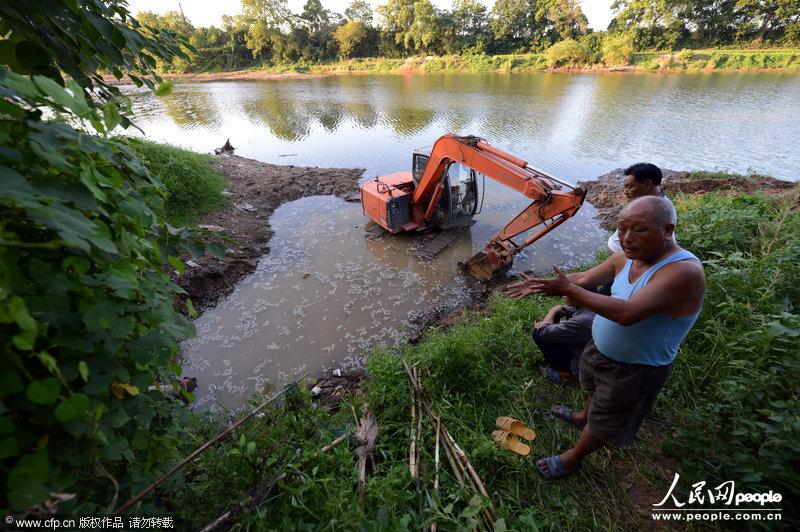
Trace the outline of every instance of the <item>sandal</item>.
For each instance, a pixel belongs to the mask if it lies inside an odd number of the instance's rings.
[[[530,452],[530,447],[519,440],[516,435],[504,430],[497,430],[492,433],[492,437],[497,444],[502,448],[514,452],[523,456],[527,456]]]
[[[567,372],[560,372],[548,367],[541,367],[542,373],[545,378],[560,385],[573,386],[577,386],[577,381],[572,375]]]
[[[515,434],[529,441],[531,441],[536,438],[536,433],[523,423],[513,418],[505,416],[501,416],[496,419],[496,424],[498,428]]]
[[[553,456],[543,458],[537,461],[535,466],[538,473],[547,479],[559,479],[567,476],[581,466],[579,465],[572,470],[567,470],[558,454]],[[543,465],[547,465],[547,471],[543,470]]]
[[[550,411],[552,415],[570,424],[580,431],[584,428],[576,422],[572,417],[573,409],[567,406],[563,405],[552,405]]]

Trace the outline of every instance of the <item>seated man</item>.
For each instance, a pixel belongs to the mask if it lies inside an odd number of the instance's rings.
[[[587,271],[566,276],[554,266],[555,279],[528,278],[509,287],[511,297],[520,298],[533,293],[563,296],[596,312],[592,328],[592,337],[581,356],[580,384],[587,397],[585,409],[577,413],[564,406],[554,406],[551,413],[580,428],[581,435],[574,447],[559,455],[543,458],[537,462],[537,470],[546,478],[561,478],[577,468],[588,454],[606,445],[628,447],[668,377],[679,346],[699,316],[705,288],[705,276],[699,260],[691,253],[678,247],[672,238],[675,215],[673,205],[663,198],[648,196],[633,200],[620,214],[618,226],[623,253],[614,254],[601,264]],[[591,292],[585,288],[612,282],[611,297]]]
[[[541,321],[535,323],[531,336],[541,351],[545,361],[549,367],[543,369],[544,376],[554,382],[561,384],[572,384],[579,378],[579,366],[581,354],[586,345],[591,339],[591,328],[595,313],[587,308],[583,307],[578,308],[568,305],[555,305]]]
[[[637,163],[624,170],[623,187],[624,194],[629,201],[640,197],[651,196],[661,197],[669,200],[660,188],[663,176],[662,171],[656,166],[650,163]],[[607,243],[608,247],[612,253],[617,253],[622,251],[619,238],[618,231],[614,231],[610,236]],[[674,231],[672,239],[675,240]],[[675,217],[672,224],[676,223]]]

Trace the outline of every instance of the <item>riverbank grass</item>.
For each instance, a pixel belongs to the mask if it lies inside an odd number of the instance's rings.
[[[540,375],[541,356],[530,338],[531,326],[557,300],[535,297],[515,302],[495,293],[486,312],[468,312],[460,323],[447,330],[431,329],[418,345],[376,350],[366,360],[370,378],[363,383],[364,394],[347,400],[333,413],[312,404],[308,391],[296,390],[281,407],[247,425],[237,436],[202,456],[151,512],[170,511],[181,521],[202,525],[245,500],[246,509],[235,520],[244,528],[310,528],[420,529],[435,523],[442,529],[471,529],[477,514],[493,500],[499,518],[495,530],[548,528],[593,529],[640,528],[651,523],[650,506],[661,500],[677,471],[682,477],[676,496],[687,499],[691,483],[705,480],[712,486],[733,479],[739,491],[781,493],[786,501],[800,496],[798,472],[800,429],[800,367],[796,355],[800,350],[800,213],[797,209],[798,187],[779,196],[714,194],[674,197],[679,212],[681,244],[702,258],[708,281],[704,310],[678,355],[672,376],[630,450],[601,450],[588,459],[580,470],[561,481],[545,481],[534,470],[536,459],[561,452],[573,444],[578,432],[549,414],[550,404],[583,405],[579,390],[555,386]],[[432,489],[435,473],[433,428],[423,425],[421,491],[417,493],[408,471],[411,393],[401,360],[416,366],[433,409],[471,458],[491,497],[477,497],[457,484],[443,458],[439,494]],[[365,504],[359,505],[356,490],[358,476],[352,451],[344,444],[322,454],[319,448],[355,426],[354,416],[366,402],[376,415],[380,429],[375,451],[376,469],[367,476]],[[505,414],[527,422],[537,433],[530,456],[524,458],[499,449],[491,440],[495,419]],[[187,453],[218,429],[218,422],[207,418],[200,429],[187,432]],[[799,522],[797,511],[784,504],[783,525]]]
[[[487,55],[483,54],[436,56],[416,56],[403,59],[377,57],[357,58],[316,64],[298,63],[268,65],[237,71],[242,73],[287,74],[384,73],[449,73],[524,72],[545,71],[552,67],[562,67],[571,70],[602,71],[606,70],[655,71],[761,70],[800,71],[800,49],[741,50],[685,49],[677,52],[663,51],[633,52],[627,64],[606,65],[600,59],[600,55],[586,48],[585,54],[577,54],[577,58],[565,63],[552,60],[552,53]]]
[[[171,145],[131,138],[127,141],[156,177],[165,185],[167,196],[164,213],[168,222],[173,225],[178,226],[196,222],[201,215],[219,208],[224,204],[223,190],[225,186],[225,179],[216,168],[211,155],[201,154]]]

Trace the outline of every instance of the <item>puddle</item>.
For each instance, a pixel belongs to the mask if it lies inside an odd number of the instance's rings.
[[[197,337],[183,343],[184,373],[199,379],[197,408],[240,408],[252,393],[283,382],[289,377],[310,371],[313,376],[327,368],[357,366],[370,348],[404,341],[412,319],[436,305],[443,310],[453,310],[468,303],[467,281],[456,266],[482,247],[491,235],[525,205],[525,200],[504,192],[485,205],[475,224],[432,262],[418,259],[411,252],[417,243],[413,235],[375,236],[374,226],[368,226],[360,206],[329,196],[303,198],[277,208],[269,220],[275,236],[269,242],[271,252],[262,258],[255,272],[214,308],[205,312],[197,321]],[[606,234],[591,220],[596,211],[586,204],[577,215],[516,258],[514,271],[546,271],[554,263],[569,266],[590,260],[601,246]],[[492,188],[487,186],[487,201]]]

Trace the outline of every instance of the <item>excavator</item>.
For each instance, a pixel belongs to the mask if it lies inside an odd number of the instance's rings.
[[[574,215],[583,203],[586,193],[583,187],[576,187],[531,168],[525,160],[493,146],[480,137],[445,134],[435,142],[430,152],[417,151],[413,153],[412,171],[402,171],[378,177],[363,184],[360,189],[363,213],[388,233],[415,232],[438,228],[444,231],[467,227],[472,224],[479,205],[478,176],[487,177],[518,191],[534,201],[490,239],[485,248],[460,265],[472,276],[485,281],[498,277],[510,269],[515,255]],[[519,244],[511,239],[534,228],[538,228]]]

